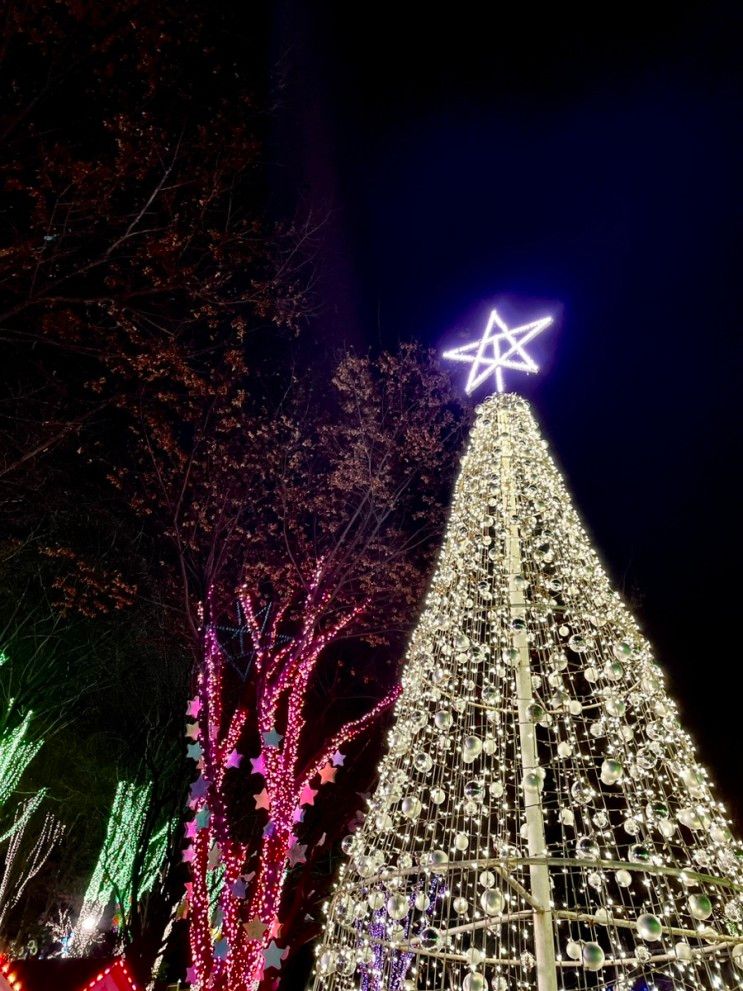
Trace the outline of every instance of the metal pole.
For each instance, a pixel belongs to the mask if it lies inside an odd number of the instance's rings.
[[[515,486],[509,417],[509,411],[501,408],[497,415],[500,439],[502,443],[501,480],[506,538],[506,563],[509,586],[509,599],[511,619],[525,619],[526,613],[523,589],[516,579],[521,575],[522,563],[519,530],[515,519],[516,509]],[[554,930],[550,896],[549,869],[546,864],[532,864],[529,869],[531,893],[537,904],[533,911],[534,940],[538,991],[557,991],[557,973],[554,945]],[[522,776],[539,767],[535,727],[528,714],[528,707],[534,699],[532,688],[529,652],[526,630],[511,630],[512,644],[518,654],[516,673]],[[547,852],[540,790],[523,791],[526,815],[528,852],[530,857],[545,857]]]

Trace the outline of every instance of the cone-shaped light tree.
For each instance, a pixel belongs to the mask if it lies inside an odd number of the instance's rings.
[[[621,599],[612,589],[525,400],[504,393],[482,403],[461,468],[444,546],[420,622],[411,641],[389,746],[363,827],[344,841],[347,861],[327,906],[327,927],[317,951],[314,991],[486,991],[581,989],[734,989],[743,984],[743,868],[724,807],[716,799],[647,643]],[[472,374],[479,374],[484,352],[471,350]],[[518,357],[510,339],[504,361]]]

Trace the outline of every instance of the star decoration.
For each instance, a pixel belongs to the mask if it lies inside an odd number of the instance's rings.
[[[226,938],[221,938],[214,943],[214,956],[218,959],[224,959],[229,955],[230,945]]]
[[[199,741],[191,744],[187,745],[187,757],[197,762],[203,755],[203,750]]]
[[[291,866],[296,866],[297,864],[306,862],[306,854],[307,846],[306,844],[302,845],[295,843],[289,851],[288,859]]]
[[[300,823],[304,821],[305,810],[299,807],[294,810],[292,817],[292,823],[296,824]]]
[[[263,743],[266,746],[272,748],[278,748],[283,736],[276,731],[275,727],[268,732],[261,734]]]
[[[344,766],[345,757],[340,751],[336,751],[331,758],[331,762],[334,767]]]
[[[257,758],[251,758],[250,761],[252,768],[251,774],[259,774],[265,777],[265,772],[266,772],[264,755],[260,754]]]
[[[300,793],[299,800],[299,805],[314,805],[315,796],[318,794],[318,790],[312,788],[307,785],[303,787]]]
[[[244,899],[246,894],[246,885],[245,880],[239,879],[231,884],[231,893],[237,898]]]
[[[226,768],[238,768],[240,764],[242,759],[242,755],[235,749],[233,749],[228,756],[225,765]]]
[[[288,948],[280,948],[273,939],[263,951],[263,955],[266,969],[280,969],[282,960],[287,956]]]
[[[187,715],[192,717],[197,718],[202,707],[202,701],[198,696],[189,701],[187,708]]]
[[[268,926],[257,917],[243,923],[243,928],[249,940],[257,940],[262,938]]]
[[[271,837],[273,836],[276,830],[275,824],[270,820],[269,820],[263,830],[262,834],[264,838]]]
[[[191,788],[191,799],[197,799],[203,797],[206,793],[208,789],[208,785],[206,779],[201,775],[197,780],[192,783]]]
[[[254,796],[256,807],[256,809],[270,809],[270,797],[266,788],[264,788],[261,792]]]
[[[271,939],[276,939],[280,938],[283,930],[283,926],[275,917],[270,927],[269,935]]]
[[[198,980],[198,974],[196,966],[188,966],[186,973],[186,979],[189,984],[196,984]]]
[[[194,839],[198,831],[198,825],[195,819],[194,819],[187,822],[185,826],[185,834],[186,838],[190,839]]]
[[[185,863],[190,863],[194,861],[195,857],[195,850],[193,846],[189,844],[184,850],[182,856],[182,861]]]
[[[495,309],[492,309],[483,337],[478,341],[447,351],[442,355],[445,359],[472,364],[464,391],[469,395],[492,374],[495,379],[497,392],[504,392],[503,368],[531,373],[540,370],[524,347],[552,323],[552,317],[544,317],[526,324],[510,329]]]
[[[200,735],[200,731],[198,723],[188,723],[186,727],[186,731],[185,735],[192,740],[196,740]]]
[[[327,764],[319,771],[321,784],[330,783],[334,782],[337,771],[331,764]]]
[[[203,809],[198,812],[195,817],[195,821],[199,829],[207,828],[209,822],[210,814],[207,809]]]

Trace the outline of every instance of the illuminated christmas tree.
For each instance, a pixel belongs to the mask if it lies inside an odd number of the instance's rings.
[[[482,403],[461,467],[446,538],[424,610],[409,649],[389,747],[363,827],[342,843],[348,858],[327,906],[327,926],[317,951],[315,991],[486,991],[731,989],[743,986],[743,863],[726,815],[684,729],[647,642],[617,593],[613,591],[525,400],[500,393]],[[550,322],[546,319],[510,331],[494,311],[483,339],[448,355],[471,363],[468,392],[492,373],[501,393],[503,368],[537,370],[523,346]]]

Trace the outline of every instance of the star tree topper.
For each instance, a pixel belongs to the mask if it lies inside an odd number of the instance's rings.
[[[552,323],[552,317],[544,317],[515,328],[509,328],[496,309],[492,309],[484,334],[479,341],[446,351],[443,355],[444,359],[470,363],[471,367],[465,390],[468,396],[490,376],[494,375],[497,391],[504,392],[503,368],[535,374],[539,369],[524,347]]]

